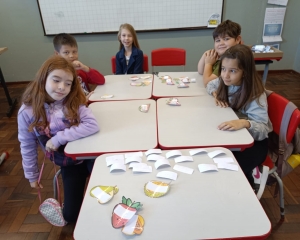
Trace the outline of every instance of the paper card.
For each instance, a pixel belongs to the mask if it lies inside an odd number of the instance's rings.
[[[178,84],[177,87],[180,88],[186,88],[190,87],[186,84],[182,82]]]
[[[112,98],[114,95],[103,95],[99,98],[104,99]]]
[[[190,150],[189,152],[191,156],[192,154],[192,156],[197,154],[200,153],[205,153],[203,152],[207,153],[207,150],[205,149],[196,149],[194,150]]]
[[[131,82],[130,85],[133,86],[141,86],[144,84],[141,82]]]
[[[174,159],[176,163],[188,161],[193,161],[193,158],[190,156],[182,156],[178,157]]]
[[[106,157],[106,165],[109,166],[115,163],[125,164],[124,163],[124,155],[112,155],[114,156],[110,156]]]
[[[161,160],[157,160],[155,163],[155,168],[157,169],[162,166],[165,165],[171,166],[170,165],[170,164],[168,160],[166,159],[159,159]]]
[[[203,172],[212,171],[218,171],[217,166],[213,164],[200,164],[199,163],[198,168],[201,173]]]
[[[135,230],[138,219],[138,215],[134,215],[126,224],[122,229],[122,232],[127,235],[135,235],[134,229]]]
[[[234,164],[226,163],[218,163],[218,168],[223,169],[231,170],[236,171],[238,171],[238,166]]]
[[[125,158],[126,158],[134,156],[143,157],[143,153],[141,152],[133,152],[129,153],[125,153]]]
[[[115,170],[121,170],[126,171],[126,165],[124,164],[115,163],[117,164],[112,164],[110,168],[110,172],[114,171]]]
[[[168,158],[176,156],[180,156],[183,154],[178,150],[172,150],[166,153],[166,158]]]
[[[194,169],[187,167],[181,166],[176,164],[173,168],[174,170],[188,174],[192,174],[194,170]]]
[[[147,161],[155,161],[165,159],[165,157],[160,155],[152,154],[147,157]]]
[[[133,162],[140,162],[138,163],[142,162],[142,158],[137,156],[131,156],[133,157],[129,157],[125,159],[125,164]]]
[[[213,158],[214,163],[229,163],[234,162],[233,158],[229,157],[222,157],[224,158],[220,157],[215,157],[217,158]]]
[[[195,77],[194,79],[193,77],[190,81],[191,83],[195,83],[196,81]]]
[[[158,173],[157,173],[156,177],[165,178],[173,180],[176,180],[177,179],[177,175],[179,175],[175,172],[169,171],[162,171]]]
[[[130,80],[135,81],[139,79],[139,77],[137,76],[132,76],[131,75]]]
[[[178,99],[176,98],[170,98],[165,102],[169,105],[176,106],[180,106],[181,105]]]
[[[225,152],[221,150],[214,150],[216,151],[209,152],[208,155],[210,158],[214,158],[216,156],[221,154],[225,154]]]
[[[141,167],[146,166],[148,165],[145,163],[133,162],[131,163],[130,163],[128,167],[129,169],[134,167],[135,166],[143,166]]]
[[[152,166],[146,165],[148,166],[144,166],[138,165],[136,166],[134,166],[132,170],[134,172],[150,172],[148,173],[152,172]]]
[[[161,154],[162,152],[162,150],[160,149],[149,149],[149,150],[145,152],[146,157],[147,156],[151,154]]]
[[[92,189],[91,192],[101,203],[105,203],[109,201],[113,196],[114,195],[111,195],[102,190],[100,187],[95,187],[97,188]]]
[[[172,80],[168,78],[167,80],[166,78],[166,84],[169,85],[174,85],[173,81]]]

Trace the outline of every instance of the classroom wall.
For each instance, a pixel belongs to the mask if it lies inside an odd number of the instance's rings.
[[[0,64],[5,78],[7,82],[23,81],[28,81],[33,79],[36,72],[46,58],[53,54],[52,36],[44,36],[41,20],[37,4],[37,0],[0,0],[0,47],[8,47],[8,51],[0,56]],[[163,47],[181,47],[186,49],[187,55],[187,59],[185,71],[196,71],[198,62],[203,52],[208,49],[213,47],[212,29],[204,30],[171,31],[138,33],[138,38],[143,52],[149,56],[149,67],[151,62],[151,50]],[[245,44],[262,44],[262,33],[265,9],[267,6],[271,7],[274,5],[268,5],[266,0],[224,0],[223,20],[230,19],[241,24],[242,28],[242,36]],[[75,35],[79,48],[79,60],[89,66],[97,69],[105,75],[111,74],[111,70],[110,59],[118,50],[119,45],[116,34],[94,34],[92,35]],[[299,25],[295,26],[298,21],[298,11],[300,8],[300,0],[289,0],[286,13],[282,37],[284,41],[280,44],[280,48],[284,53],[283,59],[270,65],[270,70],[293,69],[300,72],[300,36]],[[156,70],[163,71],[167,69],[163,67]],[[177,69],[169,69],[168,70],[174,71]],[[263,69],[261,65],[258,69]],[[178,71],[182,71],[181,67]]]

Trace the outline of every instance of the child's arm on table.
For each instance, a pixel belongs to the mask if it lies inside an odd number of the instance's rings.
[[[48,141],[51,141],[51,145],[55,148],[50,150],[56,150],[59,146],[64,145],[71,141],[86,137],[95,133],[99,131],[100,129],[96,120],[91,110],[85,106],[83,105],[79,107],[79,110],[80,122],[76,127],[75,125],[65,129],[62,131],[57,132],[55,136],[54,136]],[[47,146],[50,146],[50,142],[49,145]]]

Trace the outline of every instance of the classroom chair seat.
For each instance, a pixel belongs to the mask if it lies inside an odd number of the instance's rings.
[[[143,54],[143,72],[146,73],[149,71],[148,64],[148,56],[145,54]],[[111,59],[111,63],[112,71],[113,74],[116,74],[116,58],[114,55]]]
[[[185,49],[177,48],[159,48],[161,49],[156,49],[151,51],[151,60],[152,71],[153,73],[154,66],[183,66],[183,72],[186,64],[186,53]]]

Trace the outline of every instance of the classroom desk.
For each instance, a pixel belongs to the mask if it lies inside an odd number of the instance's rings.
[[[107,101],[125,100],[142,99],[150,99],[152,95],[152,90],[153,74],[137,74],[133,75],[105,75],[105,85],[99,85],[95,88],[94,93],[90,96],[89,100],[90,102]],[[130,83],[135,82],[140,82],[144,80],[149,80],[152,82],[147,86],[131,86]],[[147,79],[141,79],[134,81],[128,79],[133,76],[137,76],[139,77],[152,76]],[[104,95],[115,95],[111,98],[103,99],[100,97]]]
[[[236,171],[219,169],[219,171],[200,173],[197,166],[201,163],[214,163],[204,152],[193,156],[193,162],[183,162],[178,165],[194,168],[194,172],[190,175],[173,170],[174,162],[173,158],[169,160],[172,167],[163,168],[156,170],[153,162],[147,162],[144,154],[142,161],[153,167],[152,173],[133,173],[128,167],[126,172],[121,171],[110,173],[105,160],[110,154],[101,155],[96,159],[83,202],[73,235],[75,240],[98,239],[131,239],[156,240],[169,239],[175,240],[190,239],[266,239],[271,232],[271,224],[261,205],[240,168]],[[144,206],[138,212],[145,220],[144,230],[141,235],[128,236],[123,234],[120,229],[114,229],[111,224],[111,217],[114,206],[121,202],[122,196],[129,198],[133,201],[141,202]],[[158,180],[170,183],[170,179],[157,178],[156,174],[161,171],[171,171],[179,173],[176,181],[172,181],[170,190],[166,195],[159,198],[149,198],[144,193],[144,184],[151,180]],[[90,196],[90,190],[96,185],[118,186],[119,191],[110,202],[102,205],[98,203],[96,199]],[[234,164],[238,165],[229,149],[219,148],[205,148],[209,151],[220,149],[225,152],[226,156],[234,159]],[[189,155],[188,149],[180,151],[184,155]],[[165,156],[166,150],[161,155]]]
[[[147,149],[156,147],[158,143],[157,138],[156,107],[156,102],[150,98],[146,100],[116,101],[108,102],[96,102],[89,105],[95,116],[100,127],[100,131],[97,133],[87,137],[68,143],[65,148],[65,154],[75,159],[94,159],[101,154],[112,152],[137,151],[147,150]],[[144,104],[150,104],[149,112],[145,113],[138,110],[139,106]]]
[[[169,97],[186,96],[194,96],[205,95],[207,94],[203,83],[203,77],[197,72],[159,72],[158,75],[154,75],[153,90],[153,98]],[[197,82],[193,83],[188,83],[189,87],[187,88],[177,88],[178,84],[174,81],[175,85],[167,85],[166,83],[162,83],[162,80],[158,77],[164,76],[167,75],[173,78],[185,77],[189,77],[189,79],[195,78]]]
[[[262,81],[264,85],[265,85],[267,78],[269,68],[269,64],[273,63],[273,60],[277,60],[277,61],[281,60],[281,57],[274,57],[276,58],[271,57],[263,58],[259,58],[255,57],[255,53],[254,52],[254,56],[255,64],[258,65],[265,65],[263,75]]]
[[[11,99],[9,92],[6,85],[4,77],[2,71],[0,66],[0,82],[4,90],[9,106],[9,108],[6,114],[8,118],[9,117],[11,116],[15,106],[17,102],[17,99]],[[0,48],[0,55],[9,49],[6,47],[2,47],[4,48]]]
[[[231,148],[237,148],[244,149],[253,145],[254,140],[250,134],[245,128],[237,131],[221,131],[217,129],[218,125],[225,121],[239,119],[231,108],[221,108],[215,105],[214,97],[207,95],[206,96],[190,97],[179,97],[178,99],[182,106],[171,106],[166,104],[166,98],[161,98],[157,100],[157,111],[158,133],[158,137],[159,147],[163,149],[185,148],[206,147],[210,147],[217,146]]]

